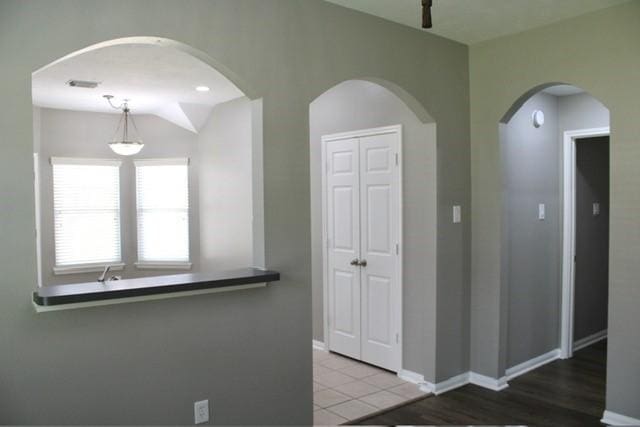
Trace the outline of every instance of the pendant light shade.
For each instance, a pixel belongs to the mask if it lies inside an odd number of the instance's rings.
[[[112,95],[106,95],[104,96],[114,108],[122,109],[123,113],[116,129],[115,135],[116,137],[108,144],[112,151],[118,155],[127,156],[135,155],[141,151],[144,146],[143,142],[138,138],[136,139],[130,138],[129,131],[129,121],[133,125],[133,129],[137,135],[138,134],[136,126],[132,116],[130,116],[130,110],[128,106],[128,100],[125,100],[123,104],[119,107],[116,107],[111,104]],[[122,126],[122,130],[121,137],[118,138],[120,127]]]

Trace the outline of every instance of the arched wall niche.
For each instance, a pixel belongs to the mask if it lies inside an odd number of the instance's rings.
[[[436,300],[437,204],[437,171],[436,126],[435,120],[413,96],[395,83],[380,78],[359,78],[344,81],[332,86],[313,100],[309,105],[312,272],[312,312],[313,340],[325,341],[323,271],[324,248],[322,234],[322,173],[321,136],[326,135],[401,124],[403,128],[402,156],[403,218],[403,368],[423,375],[429,381],[434,381],[436,373],[436,332],[435,328]]]
[[[565,185],[566,147],[565,132],[594,129],[608,129],[610,125],[609,109],[598,99],[577,85],[560,82],[550,82],[537,85],[523,93],[507,110],[498,123],[502,183],[500,275],[501,296],[500,307],[501,327],[498,366],[499,375],[511,375],[513,368],[534,358],[561,349],[565,327],[566,294],[563,289],[565,279],[564,262],[566,248]],[[542,110],[545,115],[545,125],[535,128],[532,122],[532,112]],[[558,86],[571,87],[573,92],[560,93],[546,90]],[[544,204],[545,216],[540,219],[538,210]],[[603,318],[607,317],[605,304]]]

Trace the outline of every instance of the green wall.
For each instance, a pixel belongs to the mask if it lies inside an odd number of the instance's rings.
[[[190,424],[193,419],[193,401],[209,398],[214,424],[306,424],[312,420],[309,153],[308,105],[315,97],[342,81],[361,77],[383,79],[401,86],[421,103],[438,123],[438,315],[437,375],[444,378],[467,370],[470,224],[455,228],[449,221],[452,204],[463,204],[463,218],[470,218],[468,47],[317,0],[40,0],[4,0],[0,2],[0,93],[3,97],[0,118],[0,338],[0,423],[87,424]],[[65,55],[95,43],[128,36],[158,36],[180,41],[206,53],[233,73],[234,81],[252,98],[264,98],[264,176],[266,265],[282,272],[282,281],[264,289],[35,315],[29,297],[36,284],[32,174],[32,112],[29,77],[33,71]]]
[[[609,342],[607,381],[607,409],[631,417],[640,417],[640,330],[640,285],[640,190],[640,119],[640,1],[633,1],[622,5],[523,33],[475,45],[470,48],[471,104],[472,250],[471,279],[471,367],[474,371],[495,377],[504,376],[507,327],[506,305],[508,290],[501,280],[501,238],[502,174],[497,124],[516,100],[535,87],[552,82],[565,82],[585,89],[609,108],[611,115],[611,176]]]

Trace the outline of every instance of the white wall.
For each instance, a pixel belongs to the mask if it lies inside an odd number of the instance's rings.
[[[310,139],[312,274],[313,339],[323,341],[323,277],[321,165],[321,136],[329,134],[399,124],[403,125],[403,312],[403,368],[422,374],[432,382],[435,377],[435,357],[436,328],[435,319],[436,295],[436,243],[437,198],[436,141],[435,124],[424,124],[416,116],[397,96],[382,86],[367,81],[354,80],[341,83],[318,97],[310,106]]]
[[[253,265],[252,208],[252,179],[253,175],[252,160],[252,104],[246,97],[215,106],[211,116],[198,136],[200,183],[199,196],[201,204],[200,223],[200,250],[203,270],[214,270],[240,268]]]
[[[135,196],[135,171],[132,160],[150,158],[189,157],[193,159],[197,154],[196,148],[197,140],[196,135],[155,116],[138,114],[134,118],[145,147],[137,156],[121,157],[112,152],[107,144],[113,136],[121,115],[99,113],[35,108],[34,127],[39,122],[39,148],[40,163],[42,266],[43,285],[50,285],[94,281],[99,273],[53,275],[53,267],[55,262],[53,220],[53,191],[51,157],[118,158],[123,160],[120,173],[121,203],[121,232],[123,261],[127,264],[124,271],[112,273],[128,278],[172,274],[185,271],[169,270],[137,270],[134,265],[137,259]],[[199,271],[199,239],[198,162],[192,161],[189,169],[190,203],[190,252],[193,266],[191,271]]]

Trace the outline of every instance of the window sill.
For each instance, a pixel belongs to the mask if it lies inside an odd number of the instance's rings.
[[[105,263],[103,264],[75,265],[71,266],[54,267],[53,270],[54,275],[63,275],[85,273],[98,272],[102,272],[106,266],[111,266],[110,271],[121,271],[125,269],[126,264],[122,263]]]
[[[280,280],[280,273],[256,268],[246,268],[235,270],[207,273],[189,273],[174,275],[110,281],[104,283],[96,282],[40,287],[33,294],[33,303],[37,312],[54,311],[162,299],[196,295],[219,292],[265,287],[268,283]]]
[[[144,261],[134,263],[136,268],[144,270],[149,269],[160,269],[183,270],[189,270],[193,267],[191,262],[160,262]]]

